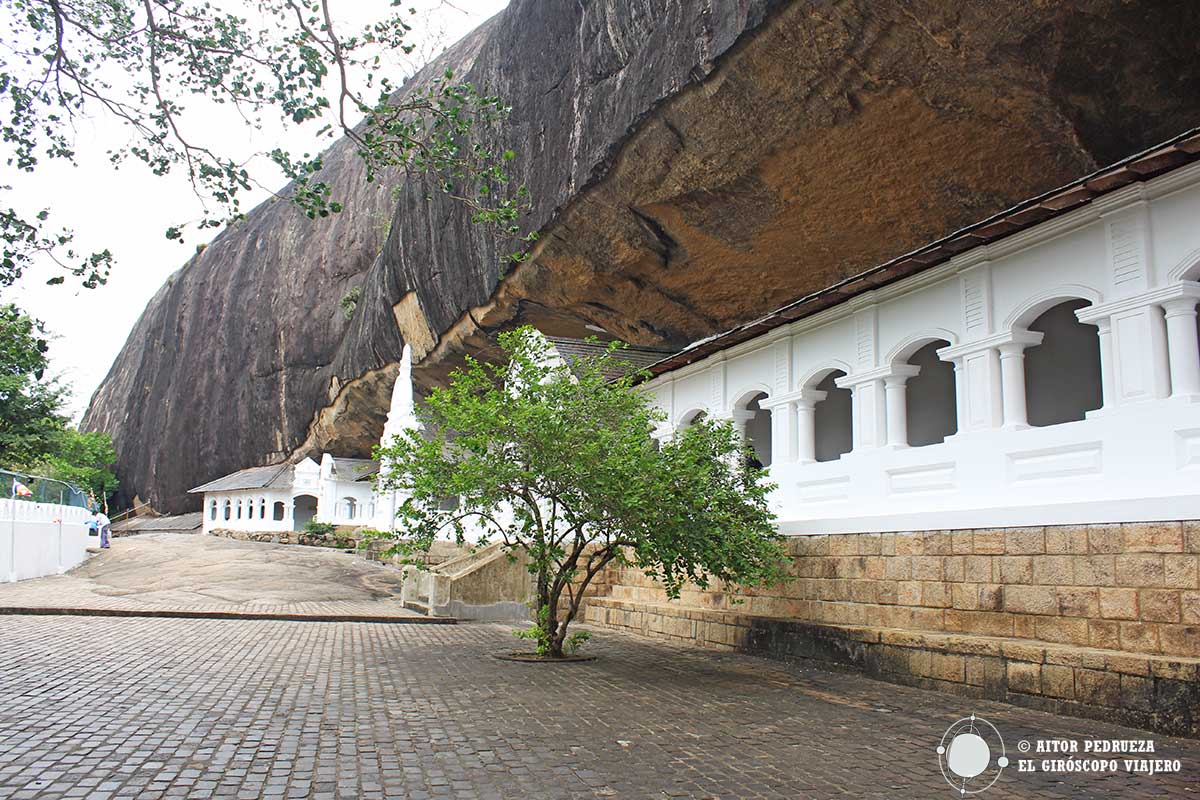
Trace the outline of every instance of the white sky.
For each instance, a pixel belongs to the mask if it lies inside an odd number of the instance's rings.
[[[45,286],[45,279],[62,272],[48,262],[29,271],[21,282],[0,294],[0,302],[12,302],[43,322],[55,337],[50,349],[52,370],[74,389],[68,412],[77,422],[150,298],[190,256],[198,243],[211,239],[219,231],[189,232],[184,245],[165,239],[164,232],[169,225],[199,218],[201,206],[182,172],[156,178],[138,161],[128,161],[118,172],[109,165],[105,151],[126,139],[121,125],[99,114],[77,126],[77,167],[43,162],[32,177],[0,172],[0,183],[15,186],[13,201],[20,211],[32,214],[43,207],[52,210],[51,221],[74,230],[76,251],[87,253],[109,247],[117,261],[107,285],[85,290],[70,274],[62,286]],[[419,45],[411,57],[398,56],[388,73],[395,83],[506,6],[509,0],[409,0],[401,7],[419,10],[410,42]],[[218,152],[247,155],[282,145],[296,153],[315,152],[329,145],[315,140],[316,123],[286,131],[282,126],[258,132],[219,114],[195,113],[186,118],[190,138],[201,139]],[[334,0],[338,31],[349,31],[389,13],[390,0]],[[259,167],[257,176],[275,189],[286,183],[269,163]],[[268,195],[264,189],[242,197],[242,207],[248,211]],[[228,0],[219,4],[229,9],[244,4]]]

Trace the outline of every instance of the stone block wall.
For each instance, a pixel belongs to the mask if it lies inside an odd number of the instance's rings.
[[[1006,637],[1140,653],[1200,657],[1200,522],[1169,523],[811,536],[790,538],[793,582],[770,589],[735,594],[720,589],[685,591],[680,601],[684,606],[734,611],[742,615],[790,618],[815,623]],[[612,599],[639,602],[666,602],[661,588],[635,569],[627,568],[610,577]]]
[[[731,593],[723,587],[687,588],[679,601],[668,601],[660,586],[632,567],[611,570],[608,595],[589,602],[587,621],[662,638],[783,658],[807,658],[856,667],[889,680],[1013,702],[1068,714],[1117,718],[1138,726],[1200,736],[1200,521],[795,537],[788,542],[794,581],[775,588]]]
[[[311,533],[306,531],[246,531],[227,529],[213,529],[210,535],[242,541],[326,547],[342,549],[356,549],[359,543],[357,528],[350,526],[337,526],[334,531],[328,534]]]

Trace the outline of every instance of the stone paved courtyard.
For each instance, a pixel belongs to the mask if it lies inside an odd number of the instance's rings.
[[[844,797],[933,798],[954,796],[940,775],[934,749],[949,724],[972,711],[997,725],[1010,749],[1026,738],[1154,738],[1160,757],[1182,759],[1182,773],[1154,777],[1020,774],[1011,766],[983,797],[1077,798],[1200,797],[1200,742],[1175,740],[1112,726],[874,682],[858,676],[785,666],[759,659],[678,648],[600,630],[590,647],[598,661],[554,666],[496,661],[491,654],[515,646],[505,625],[422,626],[348,623],[8,616],[0,621],[0,798],[414,798],[645,798],[678,797],[821,798]]]
[[[401,572],[348,553],[327,548],[236,541],[217,537],[166,533],[116,538],[111,549],[99,553],[64,575],[0,584],[0,613],[30,609],[148,614],[162,613],[262,615],[283,614],[293,617],[376,619],[420,618],[419,614],[406,610],[400,600]]]

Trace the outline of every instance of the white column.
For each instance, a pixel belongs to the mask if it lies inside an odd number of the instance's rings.
[[[1197,337],[1196,316],[1196,297],[1184,297],[1170,300],[1162,304],[1166,320],[1170,377],[1171,381],[1171,397],[1200,396],[1200,344]]]
[[[1167,329],[1161,305],[1176,297],[1182,288],[1167,287],[1098,306],[1088,306],[1075,312],[1077,318],[1085,324],[1097,326],[1101,356],[1103,407],[1106,412],[1120,407],[1166,398],[1171,392]]]
[[[906,377],[900,376],[889,376],[885,381],[887,428],[887,444],[891,447],[907,447]]]
[[[743,445],[748,445],[747,423],[754,418],[755,412],[744,409],[735,409],[729,413],[729,418],[732,422],[735,430]]]
[[[1102,406],[1112,403],[1116,396],[1115,387],[1115,366],[1113,354],[1111,323],[1110,318],[1100,318],[1095,321],[1099,343],[1101,366]]]
[[[796,413],[796,426],[797,462],[802,463],[815,463],[815,440],[816,436],[815,421],[815,405],[826,398],[827,393],[823,391],[805,390],[795,403]]]
[[[1012,340],[1010,334],[998,334],[982,340],[944,348],[937,351],[940,359],[954,363],[957,421],[958,435],[999,427],[1003,421],[1002,409],[1001,370],[999,359],[998,344]]]
[[[1024,362],[1024,351],[1026,344],[1019,342],[1009,342],[999,346],[1000,357],[1003,412],[1003,427],[1009,429],[1019,429],[1028,427]]]
[[[883,379],[879,378],[852,384],[853,451],[878,447],[884,444],[886,433],[886,426]]]
[[[889,447],[896,448],[908,447],[906,382],[919,372],[919,367],[905,364],[894,365],[892,373],[884,377],[886,408],[886,442]]]
[[[967,399],[967,378],[963,363],[963,359],[959,357],[952,360],[954,371],[956,410],[956,430],[960,433],[968,429],[969,425]]]

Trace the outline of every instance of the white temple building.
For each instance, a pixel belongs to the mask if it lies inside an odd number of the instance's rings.
[[[769,314],[758,321],[701,342],[649,368],[654,377],[643,385],[669,419],[655,435],[663,440],[702,416],[733,420],[778,486],[772,497],[784,533],[839,533],[1198,519],[1200,515],[1200,359],[1196,310],[1200,297],[1200,164],[1191,164],[1139,183],[1129,167],[1098,174]]]
[[[203,494],[203,533],[219,529],[258,532],[302,530],[309,521],[391,531],[399,499],[394,492],[377,492],[374,485],[381,465],[373,460],[336,457],[326,452],[319,463],[308,457],[295,464],[288,463],[244,469],[191,489],[190,493]],[[405,430],[420,425],[414,413],[411,377],[411,352],[405,348],[381,442],[389,444],[394,436]]]

